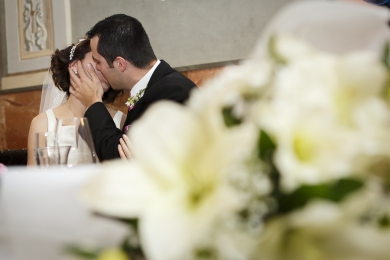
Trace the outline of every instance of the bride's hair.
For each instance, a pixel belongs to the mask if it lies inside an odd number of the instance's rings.
[[[76,46],[72,57],[70,61],[70,53],[75,44],[73,44],[61,50],[57,49],[51,57],[51,62],[50,69],[55,86],[66,93],[67,96],[71,95],[69,91],[70,83],[70,77],[68,69],[69,65],[73,62],[84,59],[86,54],[91,51],[90,44],[90,39],[85,39],[87,40],[80,41]],[[102,98],[104,103],[112,103],[118,96],[123,94],[123,90],[114,90],[110,87],[108,91],[105,92]]]

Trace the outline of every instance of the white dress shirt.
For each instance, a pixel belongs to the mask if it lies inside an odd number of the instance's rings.
[[[152,75],[157,67],[160,63],[160,59],[159,61],[158,59],[154,65],[142,79],[137,82],[131,90],[130,93],[133,98],[140,90],[141,90],[147,87],[147,85]],[[142,94],[140,97],[144,96],[143,95],[143,92]]]

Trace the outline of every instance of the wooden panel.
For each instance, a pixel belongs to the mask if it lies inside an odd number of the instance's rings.
[[[27,143],[28,133],[31,121],[39,112],[40,101],[41,97],[41,89],[37,90],[34,90],[0,95],[0,150],[5,149],[12,149],[27,148]],[[215,76],[223,67],[219,67],[217,68],[213,68],[196,70],[181,72],[193,81],[200,87],[206,80]],[[124,105],[130,93],[124,93],[124,95],[118,99],[110,106],[127,114],[127,107]]]

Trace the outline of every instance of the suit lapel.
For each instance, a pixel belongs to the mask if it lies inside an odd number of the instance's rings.
[[[125,131],[124,131],[127,125],[128,126],[130,124],[130,120],[131,114],[133,110],[129,111],[128,111],[125,122],[123,126],[122,131],[123,132],[125,133]]]
[[[164,60],[160,60],[160,63],[154,72],[147,85],[148,86],[145,91],[145,92],[149,90],[147,89],[153,88],[153,85],[154,87],[156,83],[168,74],[169,74],[175,71],[170,67],[168,63],[167,64]]]
[[[150,79],[145,90],[144,96],[146,92],[154,87],[156,83],[168,74],[169,74],[175,71],[170,67],[170,65],[163,60],[160,60],[160,64],[158,66],[155,70]],[[127,125],[131,124],[131,117],[133,110],[134,112],[134,107],[131,111],[128,111],[127,116],[125,121],[124,126],[122,130],[123,131]],[[141,98],[139,101],[140,101],[143,99]]]

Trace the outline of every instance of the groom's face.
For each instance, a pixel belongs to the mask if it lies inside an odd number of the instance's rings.
[[[106,60],[98,53],[97,49],[99,38],[96,36],[91,39],[90,43],[92,54],[93,61],[94,61],[96,66],[96,70],[102,74],[105,79],[106,79],[113,89],[117,89],[115,90],[121,89],[120,86],[117,81],[117,77],[115,75],[115,68],[111,68],[108,64]]]

